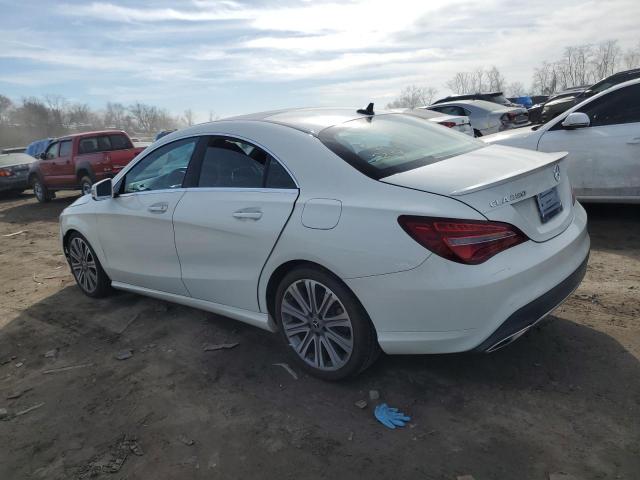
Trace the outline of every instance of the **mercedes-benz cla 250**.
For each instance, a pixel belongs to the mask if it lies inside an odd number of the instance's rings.
[[[374,112],[371,105],[366,109],[304,109],[261,113],[198,125],[169,134],[149,147],[118,174],[93,186],[92,194],[81,197],[61,214],[61,233],[64,251],[81,291],[92,297],[105,296],[112,287],[213,312],[277,333],[300,366],[320,378],[337,379],[359,373],[375,360],[380,349],[389,354],[418,354],[472,351],[489,352],[511,343],[562,302],[578,286],[585,272],[589,248],[585,210],[574,200],[562,153],[542,153],[483,143],[429,121],[400,113]]]

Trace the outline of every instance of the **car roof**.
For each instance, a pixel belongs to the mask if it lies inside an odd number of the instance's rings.
[[[484,100],[459,100],[455,101],[452,101],[435,104],[429,107],[456,106],[463,105],[476,107],[480,109],[487,110],[502,110],[512,108],[504,105],[491,102]]]
[[[108,130],[101,130],[95,131],[83,132],[72,134],[66,135],[51,140],[53,141],[59,141],[82,137],[109,134],[122,134],[126,132],[120,130],[110,129]]]
[[[342,123],[361,118],[370,117],[370,115],[357,112],[358,108],[306,108],[275,110],[231,117],[224,119],[220,121],[235,120],[240,120],[259,121],[278,124],[290,127],[307,133],[316,134],[325,129]],[[381,111],[376,111],[374,115],[389,114],[400,114],[402,113],[383,110]]]

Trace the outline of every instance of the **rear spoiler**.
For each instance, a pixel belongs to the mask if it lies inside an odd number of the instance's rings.
[[[460,196],[487,189],[528,175],[544,168],[555,162],[559,162],[567,156],[569,152],[556,152],[552,153],[543,153],[547,158],[542,160],[538,166],[532,169],[525,169],[487,182],[474,185],[452,192],[450,195],[455,196]]]

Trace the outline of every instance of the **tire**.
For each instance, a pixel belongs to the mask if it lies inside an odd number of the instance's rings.
[[[93,249],[90,245],[86,238],[77,232],[73,232],[70,236],[66,247],[67,259],[77,284],[84,294],[90,297],[97,298],[105,297],[112,292],[111,281],[104,271]]]
[[[39,177],[35,176],[32,183],[34,193],[39,203],[45,203],[49,202],[53,198],[55,198],[55,194],[48,189],[44,184]]]
[[[86,175],[81,177],[80,182],[81,192],[82,190],[83,195],[90,194],[91,194],[91,188],[93,184],[93,183],[92,179],[88,176],[87,177]]]
[[[336,277],[323,269],[311,267],[301,267],[293,270],[284,277],[277,289],[275,301],[275,313],[281,336],[295,362],[308,373],[324,380],[338,380],[357,375],[371,365],[376,359],[380,352],[376,334],[368,315],[353,293]],[[309,291],[315,292],[315,308],[311,307]],[[328,299],[328,303],[322,304],[324,299]]]

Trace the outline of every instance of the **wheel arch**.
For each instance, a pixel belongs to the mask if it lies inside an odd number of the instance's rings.
[[[76,177],[79,182],[84,175],[88,176],[95,183],[95,174],[91,165],[86,162],[82,162],[76,166]]]
[[[334,272],[328,268],[316,262],[302,259],[296,259],[287,261],[278,266],[271,274],[267,283],[265,293],[265,297],[267,312],[276,324],[278,324],[277,318],[275,314],[275,295],[279,285],[284,277],[295,268],[306,267],[317,268],[332,276],[342,284],[353,296],[366,313],[366,309],[353,290]],[[372,325],[375,332],[375,326]]]

